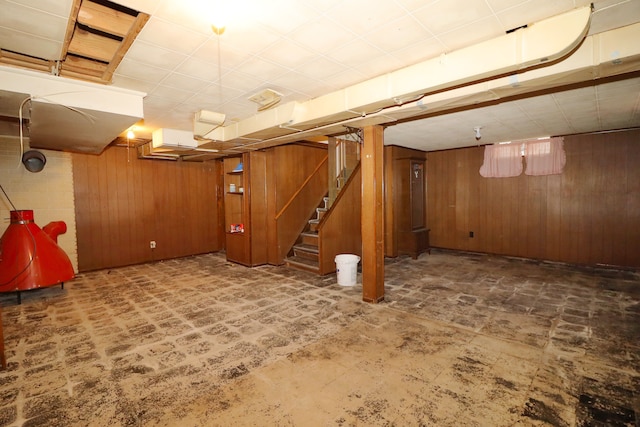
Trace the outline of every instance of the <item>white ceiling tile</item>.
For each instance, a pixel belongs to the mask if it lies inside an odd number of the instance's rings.
[[[0,46],[5,49],[26,54],[38,58],[49,60],[61,60],[62,42],[36,37],[30,34],[20,33],[6,28],[0,27]]]
[[[283,39],[271,45],[267,48],[260,52],[259,56],[264,60],[274,63],[281,64],[286,63],[288,68],[292,69],[296,68],[309,61],[315,56],[313,52],[288,39]]]
[[[288,36],[297,43],[321,54],[326,54],[332,50],[349,42],[357,37],[354,33],[328,19],[316,20],[310,22],[306,25],[299,28]]]
[[[269,79],[276,78],[291,70],[275,63],[265,61],[264,59],[253,56],[248,59],[236,68],[235,71],[241,72],[245,74],[254,76],[257,78]]]
[[[220,89],[217,85],[209,85],[204,89],[196,93],[190,98],[186,102],[192,105],[200,105],[200,109],[206,109],[226,113],[225,104],[235,99],[241,98],[245,92],[230,88],[224,87],[221,92]]]
[[[68,15],[64,16],[58,16],[30,7],[26,7],[7,1],[2,1],[0,4],[2,8],[2,12],[0,15],[0,27],[31,34],[40,38],[50,39],[54,41],[63,42],[66,32]],[[3,48],[11,48],[3,43]]]
[[[393,1],[350,0],[345,0],[326,12],[326,16],[333,20],[344,27],[358,33],[366,33],[402,16],[406,12]]]
[[[436,37],[427,39],[393,52],[393,56],[403,61],[406,65],[410,65],[436,57],[447,51],[444,46]]]
[[[218,49],[218,37],[214,37],[209,39],[204,43],[194,52],[192,56],[203,61],[217,66],[219,57],[223,67],[229,69],[234,68],[249,58],[250,55],[244,52],[238,52],[231,49],[228,44],[224,44],[220,41],[220,52]]]
[[[219,80],[219,69],[217,66],[204,62],[199,59],[189,58],[178,66],[175,70],[177,73],[198,79],[206,81],[210,83]]]
[[[436,2],[415,11],[413,15],[428,30],[435,35],[446,33],[482,19],[489,17],[492,13],[485,0],[468,0],[462,3],[455,1],[442,1]]]
[[[204,80],[198,79],[174,72],[175,73],[171,73],[162,80],[162,84],[167,86],[172,87],[183,90],[196,92],[208,86],[209,82]]]
[[[297,29],[306,25],[313,20],[318,12],[303,2],[292,0],[271,0],[267,2],[255,0],[255,3],[260,3],[262,7],[259,20],[260,24],[274,32],[280,34],[285,35]]]
[[[394,0],[398,5],[406,9],[407,11],[412,12],[416,10],[429,5],[437,2],[441,0]]]
[[[498,20],[492,16],[487,17],[487,18],[439,35],[438,37],[442,43],[446,46],[448,51],[457,50],[484,41],[501,36],[505,33]]]
[[[595,17],[590,25],[589,34],[595,34],[612,29],[632,24],[640,21],[640,1],[636,0],[627,1],[613,0],[605,0],[607,1],[594,2],[594,9],[593,16]]]
[[[117,87],[148,93],[156,86],[156,83],[150,82],[145,80],[141,80],[132,78],[119,74],[116,72],[112,79],[112,84]]]
[[[224,33],[219,37],[223,52],[227,51],[230,46],[231,51],[248,54],[256,54],[278,40],[280,36],[265,28],[256,26],[245,29],[231,27],[226,29]]]
[[[11,3],[21,5],[26,8],[35,9],[54,15],[65,18],[69,17],[72,8],[73,0],[39,0],[36,2],[33,0],[2,0],[0,3],[0,7],[3,11],[3,14],[8,11],[7,6]]]
[[[524,25],[528,25],[573,9],[573,5],[572,0],[545,0],[533,7],[529,1],[497,13],[499,19],[503,26],[508,29],[518,28]]]
[[[175,100],[169,98],[153,96],[154,95],[148,95],[145,99],[145,103],[144,105],[146,114],[152,110],[157,111],[165,110],[169,110],[173,108],[179,104],[179,102]]]
[[[334,90],[342,89],[348,86],[364,80],[364,74],[354,69],[349,68],[342,72],[330,76],[322,81]]]
[[[532,7],[530,0],[487,0],[487,2],[491,8],[494,13],[500,12],[506,9],[514,8],[514,7],[522,5],[529,3],[529,7]],[[556,0],[538,0],[538,5],[542,5],[542,3],[547,2],[552,2]]]
[[[116,73],[129,78],[146,81],[152,83],[158,83],[169,74],[168,70],[152,66],[125,58],[119,65],[116,70]]]
[[[253,90],[263,84],[264,79],[252,75],[248,75],[238,71],[236,71],[229,73],[224,73],[223,76],[222,83],[224,87],[237,90],[241,92],[248,92]]]
[[[177,64],[179,64],[189,57],[184,54],[169,50],[150,43],[139,40],[136,40],[132,45],[127,55],[127,59],[133,60],[137,62],[144,63],[156,67],[171,70],[175,68]]]
[[[382,51],[361,39],[357,39],[343,46],[328,54],[328,56],[339,63],[348,67],[352,67],[357,69],[359,64],[364,61],[384,55]]]
[[[403,62],[397,58],[390,55],[385,55],[374,60],[370,61],[364,61],[360,62],[357,66],[357,70],[371,77],[385,74],[401,68],[403,64]]]
[[[271,80],[270,82],[278,86],[287,87],[292,91],[305,95],[305,100],[311,98],[319,96],[329,92],[328,87],[323,83],[315,80],[301,73],[292,70],[291,72],[287,73],[276,79]]]
[[[148,96],[164,98],[170,99],[175,101],[179,103],[183,102],[193,96],[193,92],[162,85],[156,85],[148,94]]]
[[[138,37],[142,41],[156,45],[162,48],[185,54],[190,54],[208,39],[203,35],[185,28],[157,18],[152,17],[144,27]]]
[[[303,74],[312,79],[317,80],[331,76],[341,72],[345,71],[346,67],[329,58],[322,56],[320,56],[299,66],[294,70]]]
[[[383,51],[390,53],[431,38],[431,34],[413,18],[409,16],[405,16],[381,26],[363,36],[366,41]]]

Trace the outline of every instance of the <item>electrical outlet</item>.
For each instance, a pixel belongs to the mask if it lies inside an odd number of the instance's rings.
[[[154,240],[150,241],[150,247],[151,249],[155,249],[156,247],[156,241],[152,241]]]
[[[472,231],[469,232],[469,237],[472,238],[474,237],[474,232]]]

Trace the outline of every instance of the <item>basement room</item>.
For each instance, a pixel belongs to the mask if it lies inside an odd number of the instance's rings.
[[[50,0],[0,0],[0,427],[226,426],[640,426],[640,0],[273,0]]]

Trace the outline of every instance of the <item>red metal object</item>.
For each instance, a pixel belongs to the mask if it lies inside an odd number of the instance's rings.
[[[57,236],[66,232],[66,224],[62,221],[54,221],[41,229],[35,224],[33,210],[15,210],[10,213],[11,222],[0,240],[0,292],[17,292],[44,287],[62,284],[74,277],[73,267],[67,255],[57,244]]]

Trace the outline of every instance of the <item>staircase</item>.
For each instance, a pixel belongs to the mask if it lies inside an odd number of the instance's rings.
[[[328,208],[329,198],[325,196],[320,206],[316,208],[313,218],[309,219],[308,224],[304,231],[300,235],[296,243],[285,260],[287,266],[301,270],[312,272],[318,274],[320,270],[319,265],[319,247],[317,227]]]

